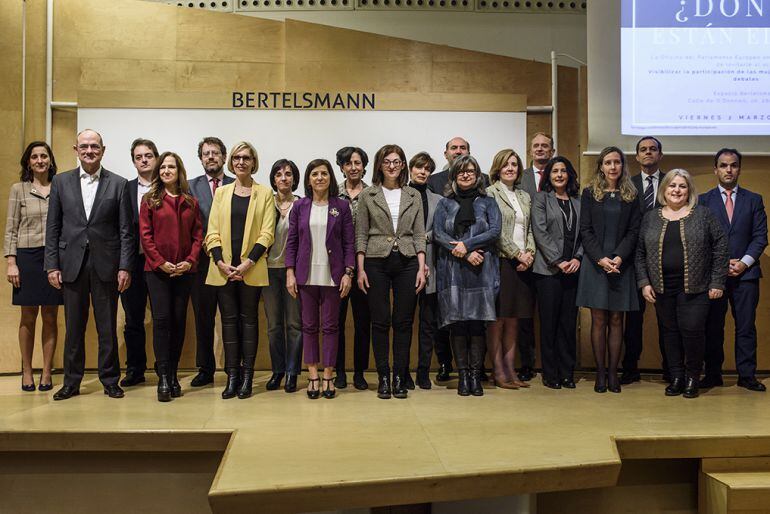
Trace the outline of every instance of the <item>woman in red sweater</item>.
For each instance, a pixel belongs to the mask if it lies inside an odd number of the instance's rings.
[[[159,379],[157,393],[158,401],[166,402],[182,395],[177,376],[177,368],[184,340],[187,305],[203,237],[198,204],[195,198],[190,194],[185,169],[181,158],[173,152],[164,152],[159,158],[152,174],[150,190],[145,195],[141,204],[139,226],[141,244],[146,257],[145,274],[151,303],[153,323],[153,343]]]

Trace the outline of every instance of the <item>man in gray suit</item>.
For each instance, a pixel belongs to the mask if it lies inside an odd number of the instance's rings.
[[[521,186],[533,200],[536,193],[540,191],[540,186],[544,168],[548,162],[554,155],[555,151],[553,139],[550,135],[538,131],[532,138],[530,148],[531,165],[523,171]],[[537,375],[534,369],[536,363],[534,322],[533,318],[519,319],[519,334],[518,345],[521,361],[521,366],[517,371],[519,378],[524,381],[529,381]]]
[[[201,249],[198,265],[198,269],[191,293],[196,329],[196,365],[200,370],[191,382],[192,386],[199,387],[212,383],[215,369],[215,358],[213,348],[216,311],[217,307],[216,288],[205,284],[210,260],[204,249]],[[224,166],[227,152],[224,143],[216,137],[206,137],[198,143],[198,155],[205,173],[189,181],[191,194],[198,200],[204,236],[206,232],[214,193],[218,187],[231,183],[234,179],[224,174]]]
[[[118,296],[130,286],[131,278],[130,274],[135,258],[132,212],[126,180],[103,168],[100,163],[105,149],[100,133],[87,129],[78,134],[74,148],[80,162],[80,167],[54,176],[51,186],[47,219],[44,267],[48,272],[48,280],[53,287],[63,290],[65,312],[64,385],[54,396],[54,400],[64,400],[78,395],[85,368],[85,336],[89,307],[92,302],[98,338],[98,360],[99,378],[104,388],[104,393],[112,398],[122,398],[124,393],[118,384],[120,373],[116,320]]]
[[[643,216],[646,212],[660,207],[657,198],[658,187],[664,175],[659,168],[663,156],[661,143],[656,137],[646,136],[637,141],[636,148],[636,159],[640,166],[640,174],[634,175],[631,179],[638,192],[639,207]],[[641,355],[643,346],[643,322],[646,303],[639,290],[639,310],[626,312],[625,335],[625,351],[622,364],[623,370],[620,381],[624,385],[639,381],[641,377],[638,368],[638,361]],[[659,323],[658,328],[659,347],[662,357],[663,379],[669,381],[662,336],[662,330]]]

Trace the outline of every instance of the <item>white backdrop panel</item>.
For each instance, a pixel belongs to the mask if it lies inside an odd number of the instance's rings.
[[[526,155],[526,113],[395,111],[341,111],[169,109],[116,109],[82,108],[78,110],[78,129],[91,128],[102,134],[106,148],[103,166],[127,178],[134,178],[136,174],[130,155],[130,142],[139,137],[154,140],[160,152],[168,150],[177,152],[183,159],[190,179],[203,173],[197,156],[197,144],[205,136],[218,136],[229,149],[240,140],[250,141],[258,149],[260,166],[255,180],[267,185],[270,167],[279,157],[293,160],[304,175],[304,167],[314,158],[327,158],[335,168],[338,180],[343,179],[335,164],[335,152],[343,146],[356,146],[364,149],[372,162],[376,151],[384,144],[395,143],[403,147],[408,159],[421,150],[429,152],[440,170],[445,164],[443,153],[447,141],[455,136],[462,136],[471,143],[471,151],[486,173],[495,153],[504,148],[513,148],[522,155]],[[373,162],[369,163],[365,180],[369,182]]]

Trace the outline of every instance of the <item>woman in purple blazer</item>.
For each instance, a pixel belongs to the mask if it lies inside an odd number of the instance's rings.
[[[337,358],[339,309],[340,301],[350,292],[355,261],[354,232],[351,210],[347,201],[338,198],[338,186],[330,163],[322,158],[309,162],[304,176],[305,198],[296,201],[290,213],[288,239],[286,245],[285,263],[287,270],[286,288],[293,297],[300,296],[304,358],[310,374],[307,394],[310,399],[317,399],[320,395],[319,362],[323,367],[323,396],[328,399],[334,398],[336,391],[333,385],[332,371]],[[318,335],[320,330],[323,336],[322,340],[323,356],[319,355]]]

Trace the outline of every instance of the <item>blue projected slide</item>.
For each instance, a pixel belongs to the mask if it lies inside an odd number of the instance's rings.
[[[770,135],[770,0],[622,0],[621,25],[622,133],[629,135],[655,134],[666,135]]]

